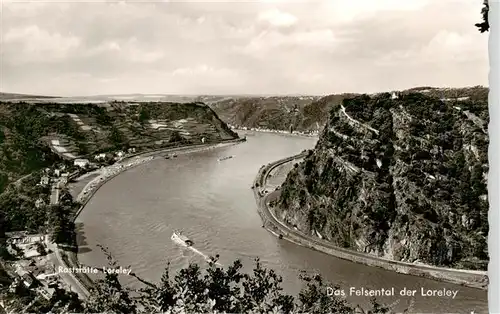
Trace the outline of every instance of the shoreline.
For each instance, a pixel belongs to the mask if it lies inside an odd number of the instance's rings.
[[[465,286],[482,290],[487,290],[488,286],[488,278],[487,271],[482,271],[448,268],[440,267],[424,264],[415,264],[382,258],[364,253],[338,247],[324,240],[306,235],[300,232],[294,230],[279,220],[269,208],[267,199],[270,194],[261,194],[261,190],[265,189],[268,177],[272,170],[283,164],[305,157],[307,153],[302,151],[302,153],[276,161],[270,163],[261,168],[258,172],[253,184],[254,188],[254,196],[256,200],[258,212],[263,222],[263,227],[271,233],[278,237],[301,246],[308,247],[335,257],[373,267],[377,267],[403,274],[426,278],[449,283]],[[254,186],[258,183],[258,187]]]
[[[81,204],[71,221],[76,222],[76,220],[87,204],[99,189],[114,178],[128,170],[156,159],[159,155],[167,153],[188,154],[227,146],[236,145],[245,141],[245,139],[240,138],[238,139],[227,140],[216,143],[202,144],[166,148],[140,153],[126,157],[118,162],[103,169],[98,169],[101,173],[99,176],[91,180],[79,193],[77,199]],[[74,245],[73,250],[66,251],[58,246],[57,249],[62,257],[60,261],[67,269],[75,269],[83,267],[78,260],[78,245]],[[88,295],[90,291],[94,286],[93,280],[85,273],[73,273],[73,276],[79,283]],[[75,180],[77,180],[89,174],[84,174]]]
[[[236,128],[232,128],[233,131],[238,132],[236,131],[243,132],[249,132],[266,133],[270,133],[282,135],[287,136],[296,137],[317,138],[319,138],[320,134],[320,133],[316,134],[300,133],[291,133],[287,131],[283,130],[268,130],[248,129]]]

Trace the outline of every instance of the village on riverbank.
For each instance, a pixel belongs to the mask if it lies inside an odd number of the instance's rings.
[[[164,151],[180,151],[239,140],[238,135],[227,127],[207,105],[200,103],[131,103],[111,101],[104,103],[75,103],[41,102],[33,100],[28,102],[2,102],[2,113],[0,117],[0,156],[2,160],[0,168],[0,276],[2,288],[0,307],[12,312],[38,311],[44,309],[51,310],[53,297],[60,299],[85,298],[88,293],[88,287],[72,274],[57,273],[58,268],[78,263],[76,256],[77,251],[75,219],[93,193],[105,182],[125,170],[149,161]]]
[[[320,133],[321,132],[317,130],[311,131],[304,131],[304,132],[291,129],[289,130],[283,130],[264,128],[252,127],[248,127],[228,124],[229,127],[234,130],[247,131],[263,132],[268,133],[273,133],[289,135],[303,136],[312,137],[318,137]]]
[[[31,291],[32,297],[27,308],[33,304],[41,297],[49,301],[59,288],[77,293],[82,300],[88,296],[91,280],[83,273],[61,272],[56,269],[73,269],[78,268],[76,252],[78,247],[73,242],[69,251],[67,243],[57,243],[53,233],[53,228],[47,227],[50,232],[35,234],[26,231],[6,233],[8,253],[13,257],[11,261],[2,263],[3,268],[13,280],[8,290],[12,293],[20,289]],[[112,153],[95,155],[93,160],[83,159],[73,159],[73,164],[66,162],[44,170],[37,185],[45,187],[51,192],[46,197],[48,205],[56,205],[69,199],[77,208],[70,219],[74,220],[96,191],[106,182],[124,171],[148,162],[156,158],[162,158],[218,148],[224,146],[237,144],[245,139],[218,143],[191,145],[138,153],[132,148],[126,152],[118,151]],[[81,181],[87,182],[83,188],[72,188],[70,193],[70,186]],[[14,310],[5,299],[0,305],[4,308]],[[44,205],[44,199],[40,197],[39,202],[40,206]]]
[[[53,227],[47,222],[45,227],[46,233],[33,233],[28,231],[10,232],[5,233],[8,253],[12,258],[2,263],[3,268],[10,277],[14,279],[8,290],[13,293],[19,290],[26,290],[26,299],[30,299],[30,303],[24,304],[28,308],[40,298],[50,300],[59,287],[71,291],[80,292],[67,282],[57,271],[57,267],[63,263],[55,251],[61,249],[60,245],[55,243]],[[122,165],[120,161],[136,151],[132,149],[126,153],[122,151],[118,151],[105,154],[98,154],[94,156],[94,160],[83,159],[65,160],[45,169],[40,173],[35,173],[30,177],[26,177],[16,184],[29,186],[36,179],[35,188],[45,191],[45,195],[40,195],[34,204],[38,207],[57,205],[61,202],[72,202],[77,206],[86,194],[82,192],[82,198],[73,201],[68,191],[68,184],[96,174],[107,176],[114,174],[124,167],[128,167],[137,163],[147,161],[142,159]],[[8,298],[4,298],[2,306],[10,309]]]

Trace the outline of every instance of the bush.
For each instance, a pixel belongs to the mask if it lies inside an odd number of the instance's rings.
[[[253,270],[250,274],[242,272],[242,263],[237,260],[227,267],[223,267],[218,264],[218,256],[209,259],[209,267],[204,271],[196,264],[192,264],[181,270],[172,278],[168,264],[158,284],[154,284],[143,279],[132,273],[134,277],[144,284],[144,288],[132,291],[122,286],[116,274],[106,274],[104,279],[98,280],[85,306],[87,313],[105,312],[124,313],[145,313],[149,312],[182,313],[338,313],[354,313],[356,308],[346,302],[345,298],[327,295],[327,287],[340,288],[328,284],[318,275],[310,276],[303,274],[299,275],[305,285],[299,294],[297,298],[283,293],[282,285],[282,278],[272,270],[265,268],[257,258]],[[390,309],[379,304],[373,299],[370,313],[388,313]],[[107,255],[110,267],[119,266],[106,249],[102,248]],[[139,294],[133,299],[132,294]]]

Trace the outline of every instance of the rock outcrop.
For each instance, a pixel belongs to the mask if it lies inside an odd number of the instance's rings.
[[[339,246],[405,262],[417,262],[440,266],[483,270],[487,268],[488,206],[486,180],[488,170],[487,157],[488,137],[487,132],[488,106],[486,97],[472,100],[468,98],[448,100],[410,91],[396,94],[362,95],[347,99],[331,108],[329,117],[316,146],[309,156],[289,173],[283,185],[275,209],[284,222],[310,235],[328,240]]]

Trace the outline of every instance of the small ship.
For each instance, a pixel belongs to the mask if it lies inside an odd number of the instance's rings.
[[[235,156],[231,155],[230,156],[226,156],[218,159],[218,161],[222,161],[233,158]]]
[[[175,241],[179,241],[183,243],[188,246],[192,246],[194,243],[194,242],[184,235],[183,235],[181,231],[174,231],[171,237],[171,239]]]

